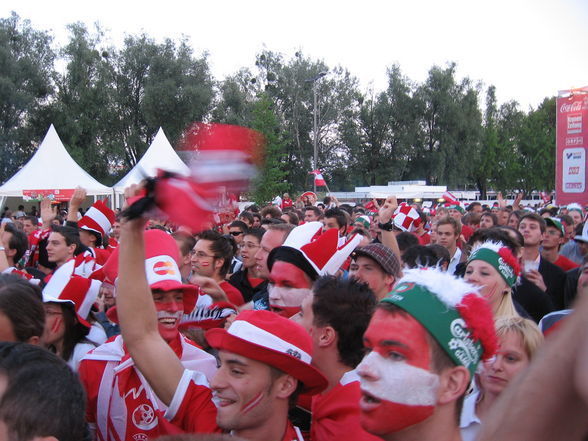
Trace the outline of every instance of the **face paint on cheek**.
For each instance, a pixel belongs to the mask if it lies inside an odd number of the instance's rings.
[[[294,288],[278,287],[274,285],[270,285],[268,288],[270,307],[271,310],[284,317],[289,318],[300,312],[303,299],[312,291],[306,288]]]
[[[372,350],[363,360],[357,368],[361,381],[362,398],[360,402],[361,414],[361,423],[364,428],[373,434],[393,433],[421,422],[432,415],[435,407],[439,382],[439,376],[426,370],[409,364],[404,361],[394,361],[383,357],[378,353]]]
[[[52,334],[56,334],[59,329],[62,323],[62,317],[56,317],[56,318],[50,330]]]
[[[262,400],[264,395],[263,392],[259,392],[256,396],[249,401],[249,402],[245,403],[240,411],[242,414],[246,414],[252,410],[260,404]]]
[[[300,308],[304,299],[311,291],[309,288],[299,288],[279,287],[271,284],[268,288],[268,292],[270,304],[282,307],[296,307]]]

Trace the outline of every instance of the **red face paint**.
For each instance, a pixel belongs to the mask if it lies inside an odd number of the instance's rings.
[[[376,353],[366,357],[358,367],[358,372],[361,378],[362,396],[360,403],[361,412],[360,419],[362,427],[371,433],[379,436],[400,431],[423,421],[432,415],[435,407],[431,400],[436,400],[436,390],[434,386],[435,375],[430,372],[431,361],[430,348],[427,338],[427,330],[412,317],[377,309],[364,336],[366,346]],[[412,400],[413,395],[426,398],[426,405],[420,405],[418,400]],[[413,371],[417,373],[416,377],[409,373]]]
[[[271,284],[268,288],[270,306],[271,310],[288,319],[300,311],[303,299],[311,292],[312,282],[306,273],[293,264],[281,261],[276,261],[273,266],[270,275]]]
[[[52,326],[50,330],[52,334],[56,334],[61,326],[63,322],[63,320],[61,316],[57,316],[54,321]]]
[[[244,404],[241,410],[241,413],[245,414],[249,412],[256,407],[262,402],[263,396],[263,392],[260,392],[248,402]]]
[[[178,328],[183,314],[183,295],[181,291],[171,291],[167,292],[157,292],[153,293],[153,296],[157,313],[158,323],[158,329],[160,334],[165,341],[169,342],[176,338],[179,332]]]

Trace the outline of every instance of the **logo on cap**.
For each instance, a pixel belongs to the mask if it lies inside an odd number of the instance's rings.
[[[175,267],[173,263],[174,262],[166,261],[158,261],[160,262],[156,262],[153,266],[153,271],[155,274],[162,275],[175,275]]]

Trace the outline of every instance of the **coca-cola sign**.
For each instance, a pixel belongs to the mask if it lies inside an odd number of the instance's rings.
[[[584,101],[579,101],[581,100],[570,102],[565,102],[561,104],[560,109],[560,113],[577,112],[578,112],[588,107],[588,99],[584,99]]]
[[[562,96],[557,99],[556,111],[557,115],[556,140],[556,199],[558,204],[565,205],[574,202],[584,204],[588,203],[588,87],[585,92],[572,91],[566,96]]]

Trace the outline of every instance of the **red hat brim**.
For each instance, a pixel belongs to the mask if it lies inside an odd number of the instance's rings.
[[[157,282],[150,285],[150,290],[159,290],[165,292],[177,290],[182,291],[183,295],[184,314],[188,314],[192,312],[196,304],[198,296],[198,288],[194,285],[183,284],[175,280],[163,280]]]
[[[328,385],[327,379],[317,369],[293,356],[279,352],[234,336],[228,333],[225,329],[216,328],[206,331],[205,336],[210,346],[216,349],[228,351],[267,364],[284,372],[294,377],[303,383],[303,392],[311,395],[322,392]]]

